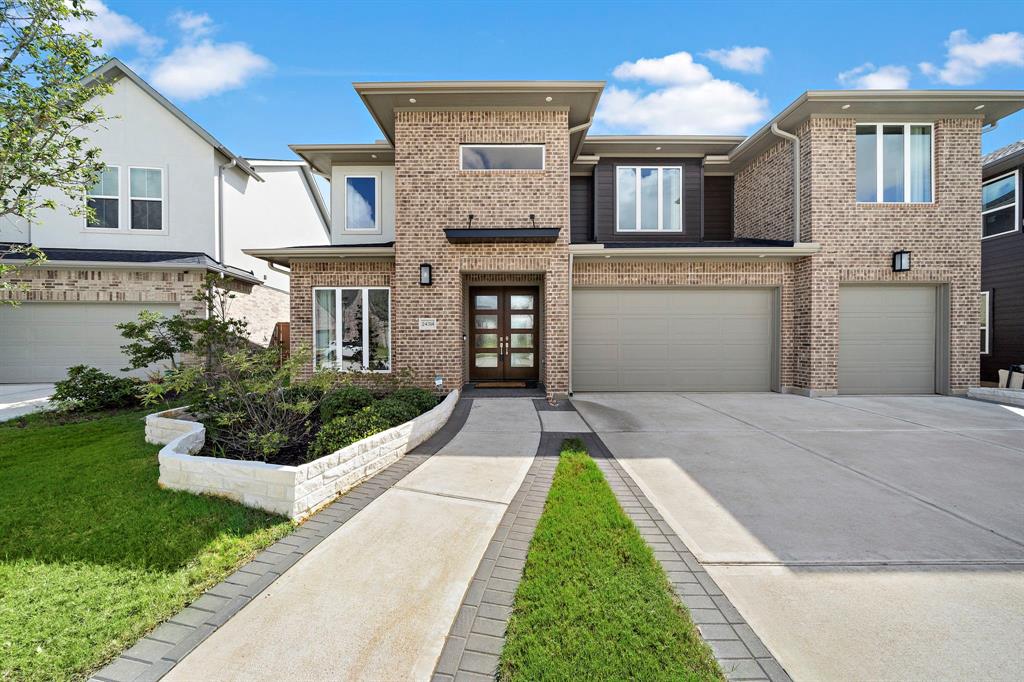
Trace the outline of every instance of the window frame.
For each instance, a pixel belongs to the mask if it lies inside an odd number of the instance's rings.
[[[1013,209],[1014,217],[1014,224],[1013,229],[986,236],[982,235],[981,240],[986,240],[1018,232],[1021,230],[1020,199],[1020,188],[1019,167],[1004,174],[987,179],[982,181],[982,188],[989,183],[1004,179],[1010,176],[1014,176],[1014,204],[1011,206],[1004,206],[992,209],[981,211],[981,217],[991,213]]]
[[[461,143],[459,146],[459,170],[466,172],[538,172],[542,172],[546,171],[546,145],[543,143],[516,143],[512,144],[492,143]],[[479,168],[465,168],[464,163],[464,149],[475,147],[494,147],[517,148],[537,148],[541,150],[541,166],[539,169],[533,168],[510,168],[506,169],[500,168],[489,168],[485,169]]]
[[[980,291],[981,298],[984,302],[985,318],[985,325],[979,325],[979,331],[984,331],[985,337],[984,349],[980,351],[980,355],[989,355],[991,352],[991,341],[992,315],[990,290]]]
[[[342,231],[363,234],[373,234],[381,232],[382,218],[381,219],[382,179],[381,174],[365,173],[346,173],[343,180],[344,186],[344,206]],[[349,178],[358,179],[372,179],[374,182],[374,199],[375,203],[374,218],[374,227],[368,228],[350,227],[348,223],[348,194],[347,187]]]
[[[906,204],[919,205],[931,205],[935,203],[935,179],[936,175],[935,156],[935,123],[924,121],[891,121],[887,122],[857,121],[855,125],[855,139],[857,126],[874,126],[876,139],[875,164],[876,199],[872,201],[855,200],[858,205],[902,205]],[[903,154],[904,162],[903,177],[904,197],[903,201],[885,201],[880,199],[884,196],[884,160],[883,156],[884,142],[883,130],[885,126],[903,126]],[[910,150],[910,130],[911,126],[927,126],[930,131],[930,201],[914,201],[910,199],[911,159]],[[856,180],[857,168],[855,159],[854,189],[856,197]]]
[[[335,320],[337,321],[335,331],[336,344],[342,337],[342,297],[340,292],[344,290],[356,290],[361,292],[363,336],[363,368],[357,371],[363,373],[389,374],[393,371],[392,314],[392,291],[390,287],[369,286],[365,287],[353,286],[324,286],[312,288],[311,302],[312,306],[312,361],[314,370],[327,369],[343,373],[355,373],[357,370],[347,370],[337,366],[327,367],[318,367],[317,362],[316,333],[317,327],[317,315],[316,292],[321,291],[335,291]],[[388,292],[388,369],[380,370],[374,370],[368,369],[369,351],[369,294],[370,290],[382,290]]]
[[[167,174],[165,168],[150,166],[129,165],[125,190],[127,197],[126,205],[127,219],[126,229],[133,234],[146,234],[157,235],[166,234],[168,230],[167,191]],[[133,197],[131,189],[131,173],[132,169],[160,171],[160,178],[161,196],[159,200],[148,197]],[[149,201],[159,201],[161,214],[161,228],[157,230],[153,229],[135,228],[132,224],[132,208],[131,204],[132,200]]]
[[[685,214],[684,173],[682,165],[651,165],[621,164],[615,166],[615,176],[614,180],[615,194],[615,234],[681,234],[685,232]],[[642,216],[640,187],[641,179],[641,171],[647,169],[658,169],[658,230],[644,230],[640,228]],[[664,220],[663,171],[667,169],[679,171],[680,219],[678,229],[667,229],[663,228]],[[621,169],[632,169],[635,173],[635,227],[631,229],[620,229],[619,175]]]
[[[83,230],[89,232],[113,233],[122,231],[123,217],[123,203],[122,199],[123,187],[123,175],[121,172],[122,166],[114,164],[105,164],[104,169],[111,168],[116,169],[118,174],[117,187],[118,193],[116,196],[104,195],[92,195],[88,193],[89,188],[86,189],[86,194],[85,198],[86,204],[90,198],[103,199],[115,199],[118,203],[117,213],[118,219],[118,226],[113,228],[107,227],[94,227],[88,225],[88,215],[82,217]]]

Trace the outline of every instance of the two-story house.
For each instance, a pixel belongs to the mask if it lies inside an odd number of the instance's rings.
[[[266,345],[277,322],[288,320],[288,274],[244,253],[246,247],[329,244],[328,213],[307,163],[247,159],[234,154],[118,60],[112,59],[91,76],[112,81],[113,91],[100,103],[109,119],[88,134],[91,142],[101,150],[106,169],[87,195],[93,216],[71,215],[66,197],[53,195],[61,207],[52,211],[41,211],[34,222],[17,221],[0,225],[0,243],[33,243],[48,255],[45,265],[22,269],[15,278],[23,287],[6,295],[20,301],[19,306],[0,305],[0,382],[53,382],[62,378],[68,366],[84,363],[115,372],[126,365],[115,323],[135,319],[143,308],[169,315],[185,310],[204,311],[192,298],[208,272],[221,276],[220,285],[236,293],[229,313],[249,320],[252,341]]]
[[[1013,366],[1024,364],[1024,237],[1022,231],[1021,195],[1024,172],[1024,139],[983,156],[982,212],[982,289],[980,335],[981,381],[995,383],[999,382],[999,370],[1008,370]]]
[[[780,391],[811,395],[846,393],[962,393],[978,382],[977,320],[980,277],[981,128],[1024,107],[1024,91],[808,91],[748,138],[715,136],[587,136],[604,84],[599,82],[426,82],[355,84],[355,88],[387,139],[379,143],[292,146],[312,167],[332,178],[332,238],[329,246],[248,251],[292,271],[291,346],[313,350],[308,371],[323,367],[352,371],[410,371],[423,386],[543,384],[552,398],[578,391]]]

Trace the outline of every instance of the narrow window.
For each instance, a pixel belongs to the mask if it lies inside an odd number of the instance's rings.
[[[390,290],[385,288],[326,288],[314,290],[314,318],[313,322],[314,346],[314,368],[319,369],[333,369],[348,372],[370,371],[386,372],[391,370],[390,339]]]
[[[980,301],[980,350],[981,354],[988,354],[990,350],[990,292],[981,292]]]
[[[377,176],[346,176],[345,181],[346,188],[345,213],[345,230],[378,230],[377,183]]]
[[[129,192],[130,206],[130,228],[134,230],[163,230],[163,173],[162,169],[142,168],[130,168]]]
[[[645,232],[660,231],[682,231],[682,167],[635,167],[621,166],[616,168],[616,227],[619,232],[641,231]]]
[[[903,202],[905,197],[905,184],[904,131],[902,126],[887,126],[882,127],[883,142],[882,157],[883,178],[882,201],[887,202]]]
[[[460,166],[462,170],[544,170],[544,145],[460,145]]]
[[[1018,190],[1018,179],[1017,170],[1006,175],[992,179],[983,183],[982,192],[982,238],[990,237],[1015,231],[1019,229],[1018,206],[1017,194]]]
[[[87,217],[86,226],[90,228],[119,229],[119,167],[107,166],[101,173],[95,185],[87,190],[87,207],[92,210]]]
[[[856,126],[856,196],[859,203],[927,203],[932,201],[933,152],[931,124],[901,124],[860,124]]]
[[[856,164],[857,184],[856,193],[858,202],[875,202],[877,194],[877,155],[876,126],[857,125],[856,130]]]

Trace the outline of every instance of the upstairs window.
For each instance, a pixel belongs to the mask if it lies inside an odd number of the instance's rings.
[[[378,192],[378,177],[372,176],[345,176],[345,230],[355,230],[374,231],[379,229]]]
[[[857,124],[856,129],[856,201],[863,203],[928,203],[932,201],[932,124],[899,123],[895,124]]]
[[[130,228],[134,230],[147,230],[158,231],[163,229],[163,169],[132,167],[130,171],[129,193],[130,207]]]
[[[504,145],[460,145],[460,170],[544,170],[544,145],[529,144],[517,145],[512,144]]]
[[[682,232],[682,167],[619,166],[616,170],[616,227],[618,232]]]
[[[90,228],[119,229],[119,209],[120,183],[119,168],[114,166],[107,166],[101,173],[95,185],[87,190],[87,205],[91,212],[86,221],[86,226]]]
[[[1018,191],[1018,175],[1016,170],[1007,174],[982,183],[982,238],[1018,231],[1020,223],[1017,195]]]

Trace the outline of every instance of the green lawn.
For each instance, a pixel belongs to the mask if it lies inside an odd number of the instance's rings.
[[[289,531],[292,525],[280,517],[250,509],[229,501],[158,489],[157,447],[144,442],[143,410],[58,426],[47,414],[27,418],[27,426],[0,423],[0,679],[48,680],[84,677],[163,620],[172,615],[252,555]]]
[[[699,635],[687,613],[671,592],[670,584],[648,545],[622,510],[602,474],[579,440],[565,441],[548,500],[529,549],[523,579],[518,588],[499,669],[501,680],[723,680],[712,652]]]

